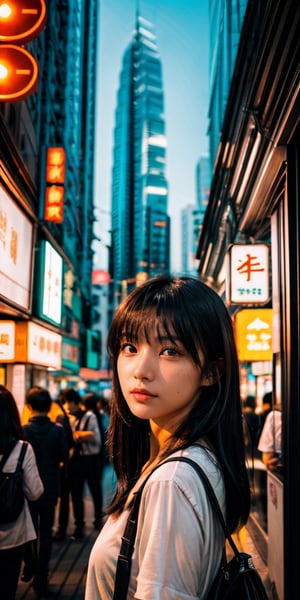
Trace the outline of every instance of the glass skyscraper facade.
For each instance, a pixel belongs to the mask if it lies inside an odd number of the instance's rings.
[[[209,4],[210,18],[210,74],[209,135],[211,166],[212,173],[217,155],[230,86],[234,68],[243,22],[248,0],[211,0]]]
[[[115,120],[112,183],[112,255],[113,279],[117,285],[126,282],[131,283],[169,271],[170,224],[167,212],[168,196],[168,186],[165,174],[166,166],[166,145],[162,67],[153,25],[141,17],[137,15],[135,31],[131,42],[124,53],[119,85]]]

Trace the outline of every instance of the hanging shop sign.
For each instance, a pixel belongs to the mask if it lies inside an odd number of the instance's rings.
[[[46,186],[45,189],[44,219],[51,222],[62,223],[64,216],[64,187],[66,168],[66,154],[63,147],[49,147],[47,150],[46,160],[45,179]]]
[[[100,351],[101,346],[100,341],[100,332],[88,329],[86,330],[85,345],[85,367],[93,369],[99,369]]]
[[[111,277],[109,272],[105,270],[97,269],[98,270],[93,270],[92,275],[92,285],[106,285],[110,283],[111,281]]]
[[[24,44],[38,36],[44,28],[47,14],[47,9],[45,0],[30,0],[29,4],[23,0],[8,0],[0,3],[0,102],[14,102],[23,100],[32,93],[36,91],[38,75],[38,64],[34,56],[23,47]]]
[[[45,187],[45,200],[44,217],[45,221],[53,222],[58,223],[62,223],[64,216],[64,187],[62,186],[53,185]]]
[[[28,311],[30,310],[31,298],[32,272],[33,240],[33,224],[0,185],[0,296],[4,297],[14,304]]]
[[[15,351],[15,362],[31,363],[56,369],[61,369],[62,343],[62,336],[52,331],[38,325],[32,322],[16,322],[16,328]]]
[[[32,55],[25,49],[19,46],[15,46],[11,44],[0,44],[0,102],[11,102],[23,100],[37,89],[37,81],[39,72],[37,63]]]
[[[39,282],[40,288],[38,296],[38,312],[40,317],[49,321],[54,324],[59,326],[61,323],[62,301],[62,288],[63,266],[63,261],[62,257],[48,241],[41,241],[40,266],[40,270],[41,276]]]
[[[0,362],[8,362],[14,360],[15,354],[15,321],[0,321]]]
[[[19,0],[7,0],[6,2],[2,2],[0,6],[0,41],[8,41],[21,45],[38,36],[44,27],[47,14],[46,2],[43,0],[31,0],[30,3]],[[30,4],[30,7],[25,5]]]
[[[265,304],[270,300],[269,283],[269,246],[266,244],[233,244],[228,251],[228,275],[226,278],[226,299],[229,304],[256,304]]]
[[[239,361],[268,361],[272,360],[272,319],[273,313],[272,309],[244,309],[235,314],[235,333]]]
[[[80,363],[80,342],[77,340],[72,340],[71,338],[63,337],[62,340],[62,368],[65,369],[70,370],[72,373],[77,374],[79,373]]]

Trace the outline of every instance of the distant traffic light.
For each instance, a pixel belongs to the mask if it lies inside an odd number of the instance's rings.
[[[36,61],[32,55],[21,46],[27,42],[38,36],[45,24],[47,12],[45,0],[9,0],[5,2],[0,0],[0,101],[4,102],[22,100],[35,90],[38,74],[38,66]]]

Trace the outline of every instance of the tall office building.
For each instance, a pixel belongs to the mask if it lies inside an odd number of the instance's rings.
[[[211,167],[212,173],[217,155],[223,123],[231,81],[235,64],[236,56],[246,8],[248,0],[212,0],[209,4],[210,16],[210,75],[209,136]]]
[[[197,276],[198,262],[196,258],[197,249],[206,209],[207,208],[210,189],[211,174],[210,167],[210,162],[208,157],[200,157],[196,165],[195,182],[196,180],[196,204],[192,205],[187,205],[181,212],[181,225],[182,241],[181,245],[182,253],[182,269],[183,273]]]
[[[198,263],[196,258],[196,254],[200,232],[203,220],[203,214],[198,206],[194,205],[187,205],[181,212],[181,234],[182,238],[181,241],[182,271],[183,274],[197,276]]]
[[[153,25],[138,15],[132,41],[124,53],[118,93],[115,121],[112,181],[112,251],[113,279],[116,287],[124,282],[126,291],[137,281],[169,271],[170,222],[167,212],[168,186],[165,175],[166,165],[166,144],[162,68]]]
[[[197,206],[202,213],[203,219],[207,207],[210,191],[211,179],[212,177],[210,167],[210,161],[208,157],[200,157],[196,165],[196,202]]]

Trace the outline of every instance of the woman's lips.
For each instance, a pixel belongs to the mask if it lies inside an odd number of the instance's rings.
[[[155,397],[156,396],[148,391],[149,390],[144,389],[136,388],[132,390],[131,389],[131,394],[136,400],[141,402],[146,401],[147,401],[151,398]]]

